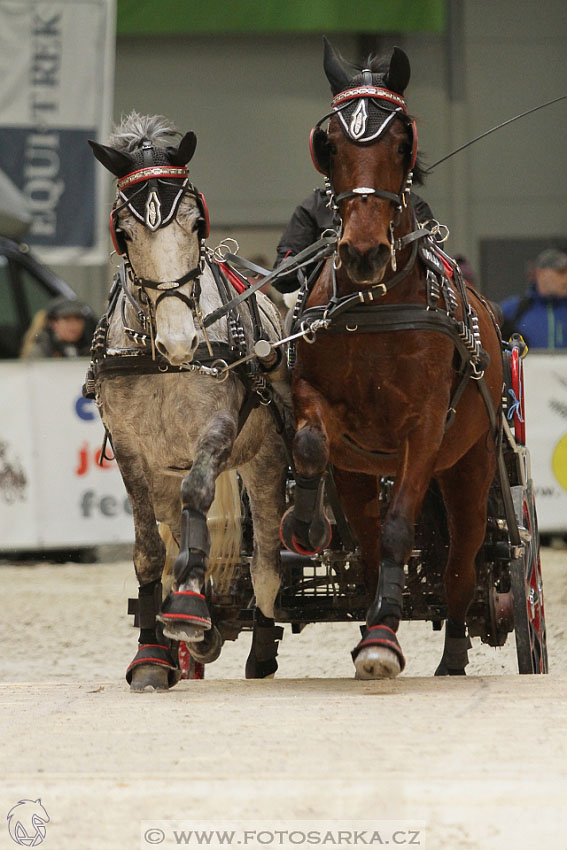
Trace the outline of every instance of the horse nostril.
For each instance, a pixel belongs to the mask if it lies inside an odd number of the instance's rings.
[[[351,243],[343,241],[339,246],[339,256],[342,262],[346,265],[356,263],[360,260],[361,254]]]
[[[380,244],[374,248],[368,253],[375,254],[371,257],[371,261],[374,261],[380,266],[384,265],[389,259],[391,254],[390,247],[384,244]]]
[[[344,265],[363,275],[368,275],[382,268],[390,258],[390,249],[388,245],[382,243],[374,246],[365,251],[361,251],[348,242],[341,242],[339,248],[339,256]]]
[[[167,357],[167,349],[165,345],[160,341],[156,341],[156,347],[158,351],[162,356]]]

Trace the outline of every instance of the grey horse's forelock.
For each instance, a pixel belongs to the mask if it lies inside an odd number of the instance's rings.
[[[168,119],[161,115],[146,116],[133,111],[128,116],[122,116],[120,123],[114,127],[109,139],[109,145],[115,149],[127,152],[131,152],[139,148],[143,141],[149,141],[155,144],[165,144],[171,141],[171,137],[180,137],[181,135],[173,123]]]

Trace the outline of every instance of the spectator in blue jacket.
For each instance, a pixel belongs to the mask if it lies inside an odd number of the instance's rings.
[[[550,350],[567,348],[567,254],[555,249],[548,249],[539,254],[535,262],[534,277],[524,296],[511,296],[500,303],[504,317],[502,332],[503,339],[507,340],[513,332],[520,333],[530,348],[546,349]]]

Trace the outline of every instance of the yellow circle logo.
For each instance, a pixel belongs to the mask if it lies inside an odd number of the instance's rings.
[[[552,469],[555,477],[563,489],[567,491],[567,434],[565,434],[557,444],[554,450],[552,458]]]

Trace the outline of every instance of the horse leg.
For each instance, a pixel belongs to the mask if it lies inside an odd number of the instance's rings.
[[[272,678],[278,667],[276,658],[279,640],[283,639],[283,628],[275,625],[274,616],[274,605],[281,581],[280,568],[280,542],[278,530],[284,506],[284,494],[286,463],[280,446],[267,443],[249,463],[239,469],[249,497],[254,533],[254,548],[251,566],[251,575],[256,602],[251,650],[246,662],[245,673],[246,678]]]
[[[163,603],[157,619],[163,624],[164,635],[173,639],[194,642],[202,641],[205,633],[212,625],[207,603],[202,592],[210,546],[206,517],[214,498],[216,477],[226,468],[229,461],[237,431],[236,417],[225,409],[209,421],[197,446],[191,470],[181,483],[181,537],[179,553],[173,568],[174,578],[174,588]]]
[[[365,587],[370,598],[376,591],[378,568],[380,553],[380,515],[379,482],[378,476],[346,471],[334,466],[333,472],[340,503],[349,524],[353,531],[359,545],[364,573]]]
[[[165,547],[158,532],[151,496],[142,462],[139,456],[124,450],[116,437],[114,443],[118,465],[132,506],[135,534],[133,557],[139,585],[136,615],[136,622],[140,629],[138,652],[127,669],[126,676],[132,691],[157,690],[166,690],[176,684],[181,674],[169,643],[164,637],[156,617],[161,604],[161,578],[165,556]]]
[[[382,525],[381,542],[381,558],[376,595],[367,612],[366,630],[361,640],[352,652],[357,678],[363,679],[382,678],[392,678],[398,675],[406,664],[396,634],[402,614],[402,596],[405,583],[404,567],[411,553],[414,537],[414,524],[431,478],[436,446],[434,438],[426,433],[412,431],[400,448],[401,460],[396,477],[392,499]],[[433,447],[433,451],[424,456],[423,445]]]
[[[332,531],[323,507],[323,476],[329,461],[329,441],[322,414],[323,399],[304,381],[298,380],[294,389],[294,409],[297,427],[293,442],[293,455],[296,469],[295,481],[294,506],[287,511],[282,519],[280,530],[281,540],[288,549],[300,554],[311,555],[321,551],[329,545]]]
[[[448,618],[446,623],[443,656],[434,675],[465,675],[470,641],[466,633],[466,613],[475,593],[476,581],[475,559],[486,535],[488,494],[496,469],[496,457],[487,450],[485,434],[454,467],[439,474],[438,479],[446,508],[450,542],[445,578]]]

